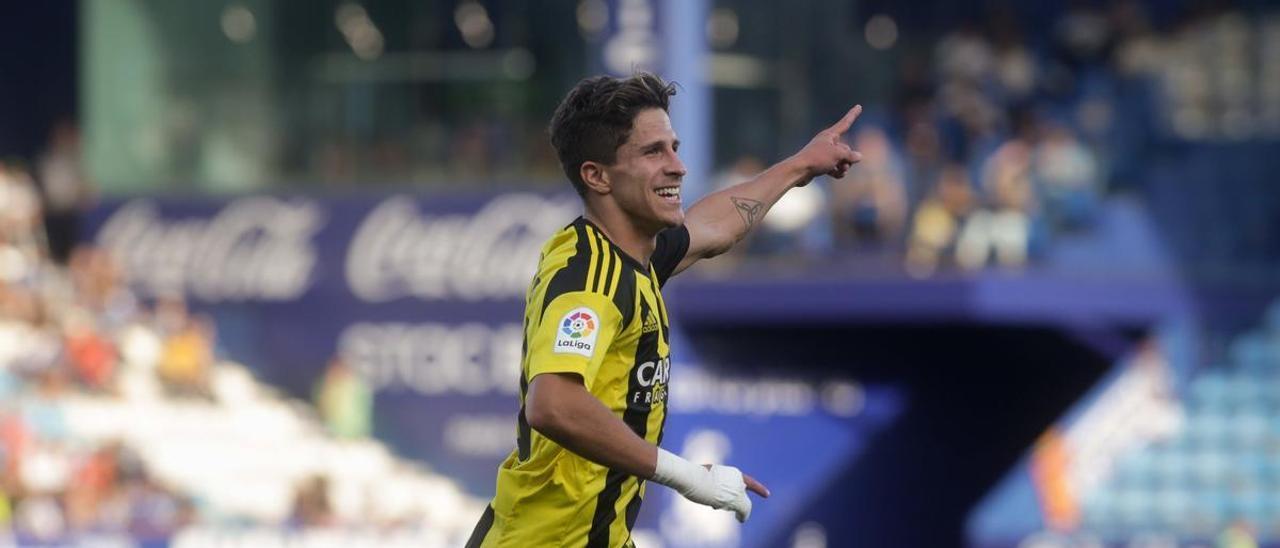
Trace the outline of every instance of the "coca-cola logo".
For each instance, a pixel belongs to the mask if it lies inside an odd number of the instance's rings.
[[[143,200],[128,202],[111,215],[97,235],[97,243],[120,261],[131,284],[141,291],[152,295],[186,293],[209,302],[254,300],[277,301],[297,299],[308,289],[317,258],[313,237],[323,222],[322,210],[312,202],[302,200],[286,201],[270,197],[253,197],[232,201],[211,218],[167,219],[162,217],[153,203]]]
[[[470,301],[521,298],[536,267],[541,245],[548,236],[571,220],[577,204],[568,200],[546,198],[531,194],[510,194],[495,198],[474,214],[423,215],[414,200],[404,197],[389,198],[376,206],[361,223],[348,249],[346,264],[346,279],[353,294],[365,302],[378,303],[409,296],[430,300],[463,300]]]

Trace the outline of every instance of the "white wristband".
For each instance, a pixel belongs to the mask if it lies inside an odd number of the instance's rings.
[[[695,464],[679,456],[658,447],[657,462],[652,480],[672,488],[691,501],[718,509],[726,509],[734,512],[739,521],[745,521],[750,515],[752,504],[746,493],[745,484],[741,471],[731,466],[713,465],[709,468]]]
[[[705,477],[708,473],[707,468],[695,464],[662,448],[658,448],[657,462],[652,481],[668,486],[682,493],[688,488],[694,488],[700,484],[705,483]]]

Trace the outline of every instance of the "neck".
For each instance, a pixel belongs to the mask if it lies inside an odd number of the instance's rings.
[[[629,256],[641,264],[647,267],[650,258],[656,246],[656,231],[651,231],[636,225],[625,213],[616,209],[593,207],[587,206],[584,212],[584,218],[592,223],[602,231],[607,238]]]

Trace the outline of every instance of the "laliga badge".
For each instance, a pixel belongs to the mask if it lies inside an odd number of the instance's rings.
[[[599,317],[592,309],[581,307],[570,311],[563,316],[557,328],[557,334],[553,349],[554,353],[566,353],[577,354],[588,357],[592,355],[599,330]]]

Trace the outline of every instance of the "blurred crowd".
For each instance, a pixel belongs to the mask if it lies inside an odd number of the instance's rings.
[[[980,25],[962,25],[942,35],[926,55],[904,54],[894,103],[871,111],[855,127],[852,143],[864,156],[844,180],[802,189],[783,199],[751,245],[753,255],[879,253],[916,276],[928,276],[941,269],[975,270],[993,265],[1017,269],[1047,255],[1054,240],[1093,229],[1108,198],[1141,186],[1141,147],[1162,129],[1179,138],[1264,135],[1268,127],[1280,135],[1280,120],[1250,122],[1242,135],[1240,109],[1267,112],[1272,102],[1280,108],[1280,74],[1252,70],[1255,56],[1265,65],[1280,57],[1280,23],[1251,24],[1239,11],[1202,9],[1156,31],[1140,2],[1123,2],[1106,5],[1076,4],[1043,35],[1029,35],[1013,16],[995,11]],[[745,155],[723,169],[715,186],[737,181],[763,162]],[[1153,117],[1146,108],[1163,110]]]
[[[164,537],[195,519],[192,500],[155,479],[132,450],[118,442],[95,444],[75,438],[68,430],[61,403],[73,394],[113,395],[118,392],[122,365],[155,363],[155,373],[169,393],[178,394],[207,394],[206,375],[213,362],[213,332],[209,320],[189,313],[180,298],[169,298],[147,307],[123,284],[121,274],[108,255],[90,246],[71,246],[83,184],[67,158],[47,158],[42,188],[18,162],[0,163],[0,526],[10,526],[18,538],[53,539],[71,532],[127,532],[139,538]],[[128,353],[152,355],[154,359],[125,359]],[[46,231],[47,215],[55,227]],[[58,133],[55,142],[69,137]],[[60,254],[65,266],[54,260]]]
[[[0,531],[9,530],[20,541],[51,541],[83,534],[126,534],[135,539],[166,538],[200,519],[199,498],[158,479],[135,450],[119,440],[93,442],[74,435],[65,415],[65,402],[76,397],[126,398],[139,389],[129,381],[140,376],[158,381],[162,398],[208,402],[212,400],[210,382],[218,339],[213,319],[189,310],[181,295],[142,299],[125,285],[123,274],[111,257],[91,245],[73,243],[86,188],[70,160],[45,157],[40,184],[20,162],[0,162]],[[366,438],[371,430],[371,394],[360,378],[336,359],[315,390],[318,408],[333,435],[344,438]],[[315,477],[298,486],[290,523],[302,527],[332,525],[324,477]]]
[[[816,185],[788,196],[751,245],[754,255],[877,256],[920,277],[942,269],[1021,268],[1053,253],[1056,241],[1097,226],[1115,193],[1141,189],[1150,170],[1173,162],[1148,156],[1151,140],[1168,137],[1204,143],[1280,137],[1280,17],[1264,5],[1223,2],[1170,3],[1137,1],[954,5],[927,2],[913,9],[871,2],[840,7],[830,23],[811,16],[779,17],[794,7],[740,0],[711,2],[717,18],[707,29],[714,112],[715,187],[757,171],[795,148],[795,140],[853,98],[869,107],[852,137],[866,158],[844,182]],[[546,137],[546,121],[555,103],[578,77],[601,69],[594,61],[608,48],[610,4],[584,0],[543,5],[505,4],[479,16],[488,39],[462,42],[462,19],[448,17],[452,4],[377,0],[332,6],[336,20],[354,17],[369,32],[388,32],[375,53],[336,41],[329,18],[311,19],[316,10],[272,3],[277,16],[262,24],[277,38],[241,47],[251,36],[187,33],[166,34],[155,47],[166,48],[158,78],[180,84],[137,83],[140,91],[160,87],[159,104],[133,117],[90,116],[90,164],[122,188],[172,191],[177,188],[242,192],[296,185],[435,185],[442,189],[568,188]],[[177,8],[151,14],[179,29],[210,14]],[[871,20],[895,24],[890,43],[872,43]],[[138,54],[123,43],[95,62],[129,62]],[[245,73],[201,70],[207,54]],[[454,59],[458,66],[427,75],[431,59]],[[126,99],[133,93],[103,94],[101,111]],[[76,203],[77,192],[57,191],[49,203]],[[248,8],[228,5],[223,16],[253,17]],[[787,48],[774,47],[798,34],[811,35]],[[732,36],[713,33],[728,16]]]

